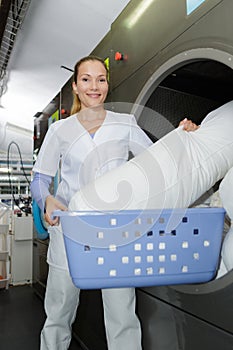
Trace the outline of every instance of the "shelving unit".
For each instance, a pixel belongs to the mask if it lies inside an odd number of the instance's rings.
[[[9,250],[10,242],[10,237],[9,233],[10,227],[10,218],[11,208],[7,205],[4,202],[3,204],[0,200],[0,289],[6,288],[7,289],[9,285],[10,281],[10,259],[9,261],[10,253],[10,248]]]
[[[9,285],[10,278],[9,269],[9,256],[8,241],[9,229],[9,225],[7,224],[0,224],[0,289],[5,288],[7,289]]]

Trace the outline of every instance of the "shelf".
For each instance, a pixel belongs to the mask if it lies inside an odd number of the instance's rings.
[[[0,261],[8,261],[9,256],[9,252],[7,251],[0,251]]]
[[[0,279],[0,289],[2,289],[6,288],[7,290],[9,282],[9,278],[2,278],[4,279]]]
[[[9,230],[9,225],[7,224],[0,224],[0,234],[7,234]]]
[[[0,289],[7,289],[9,285],[10,280],[9,271],[9,263],[10,265],[9,258],[8,240],[9,232],[9,224],[0,224]]]

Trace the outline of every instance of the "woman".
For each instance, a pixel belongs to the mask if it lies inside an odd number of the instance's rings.
[[[94,179],[126,162],[129,150],[135,155],[152,144],[150,140],[138,126],[133,115],[117,113],[105,110],[104,104],[108,91],[108,72],[104,62],[100,58],[93,56],[88,56],[81,59],[75,66],[73,83],[74,101],[70,117],[57,122],[50,127],[43,143],[37,160],[33,168],[34,176],[31,186],[32,195],[39,205],[41,209],[45,211],[45,218],[49,225],[50,240],[47,260],[49,264],[49,271],[45,299],[45,308],[47,316],[41,335],[41,350],[47,349],[52,350],[68,349],[71,338],[71,326],[74,321],[79,300],[79,289],[74,286],[69,275],[62,233],[57,218],[51,217],[55,209],[66,210],[70,200],[74,193]],[[131,288],[123,288],[121,289],[108,289],[102,290],[105,324],[107,340],[109,350],[115,350],[124,349],[126,345],[128,350],[141,350],[141,333],[139,321],[135,313],[135,290]],[[59,163],[61,179],[55,197],[50,194],[49,186],[59,167]],[[185,120],[181,122],[186,130],[195,130],[196,126],[191,121]]]

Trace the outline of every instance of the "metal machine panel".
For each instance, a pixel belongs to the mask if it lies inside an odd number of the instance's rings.
[[[207,0],[193,12],[189,16],[187,15],[186,0],[177,1],[163,0],[155,1],[131,1],[127,7],[113,24],[111,29],[112,41],[112,54],[114,55],[116,51],[122,52],[128,58],[123,61],[118,61],[112,60],[111,72],[112,78],[113,88],[115,88],[153,58],[159,54],[168,47],[170,52],[169,45],[186,32],[189,31],[192,26],[196,26],[200,18],[205,18],[212,9],[222,1],[220,0]],[[151,75],[151,70],[147,72]],[[144,6],[147,2],[148,7]]]
[[[28,283],[31,283],[32,279],[32,220],[32,216],[31,215],[27,216],[18,217],[16,215],[13,219],[13,233],[11,236],[11,246],[12,250],[11,257],[11,281],[13,285]]]
[[[232,33],[231,14],[233,10],[233,4],[230,0],[214,1],[207,1],[189,16],[185,14],[186,8],[185,1],[176,2],[176,9],[173,11],[167,11],[172,2],[167,1],[154,1],[148,11],[143,14],[140,19],[134,27],[130,29],[125,27],[125,21],[133,9],[128,5],[126,9],[114,23],[108,36],[97,47],[93,52],[94,53],[103,57],[110,57],[111,92],[108,100],[135,103],[144,86],[151,80],[154,80],[153,75],[159,71],[160,67],[167,64],[172,59],[171,65],[167,67],[166,75],[185,63],[200,59],[210,59],[220,61],[232,68],[233,64],[232,53],[233,55],[233,42]],[[113,58],[117,51],[122,52],[128,59],[117,61]],[[160,72],[157,77],[157,85],[164,77],[166,72]],[[163,22],[157,29],[156,18],[154,17],[162,18]],[[133,0],[131,6],[135,6],[139,3]],[[173,58],[179,55],[183,55],[183,58],[176,59]],[[179,26],[175,20],[177,13]],[[200,50],[195,56],[195,50]],[[166,30],[169,23],[169,31]]]
[[[232,309],[231,305],[233,304],[233,270],[225,276],[221,278],[205,284],[197,284],[177,286],[173,286],[166,288],[165,286],[148,288],[143,289],[148,295],[153,296],[157,299],[164,300],[168,305],[173,305],[177,308],[181,309],[190,314],[233,334]]]
[[[150,350],[161,349],[165,350],[169,349],[176,350],[191,350],[202,349],[221,350],[219,349],[230,350],[233,348],[233,339],[231,334],[224,330],[200,318],[198,318],[178,307],[174,307],[168,303],[163,301],[171,291],[167,288],[164,292],[162,298],[156,298],[140,290],[137,291],[138,303],[138,314],[142,325],[143,343],[143,349]]]

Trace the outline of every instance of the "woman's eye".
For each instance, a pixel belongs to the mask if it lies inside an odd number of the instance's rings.
[[[107,79],[104,78],[100,79],[100,82],[106,82],[106,80]]]
[[[88,78],[82,78],[82,81],[87,82],[88,80]]]

